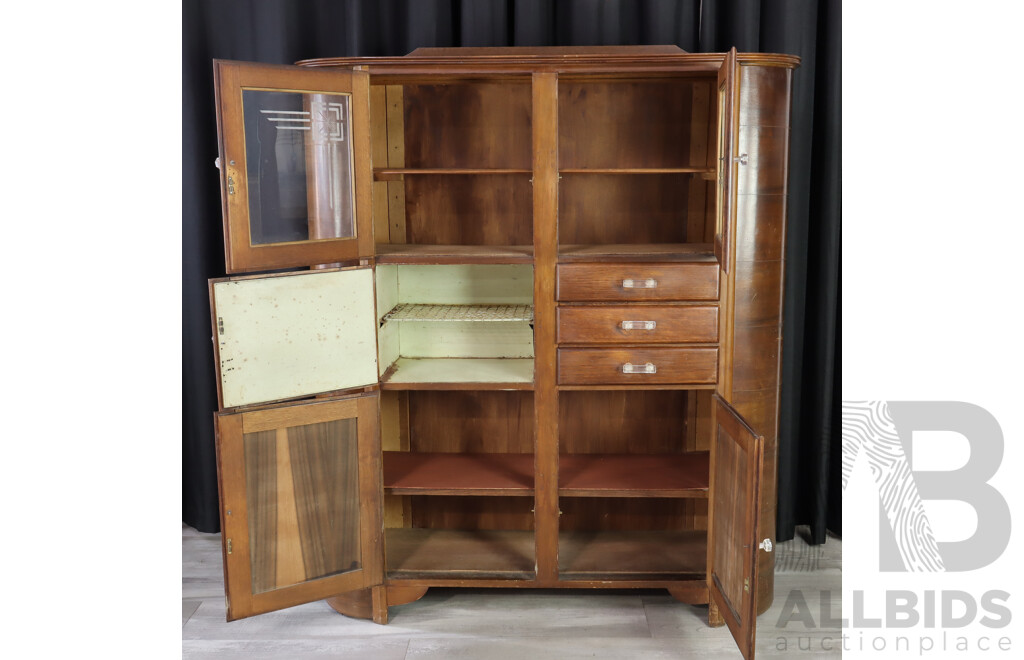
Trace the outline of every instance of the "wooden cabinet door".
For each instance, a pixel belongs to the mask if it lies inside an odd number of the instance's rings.
[[[378,429],[378,395],[374,393],[239,413],[222,413],[217,416],[217,452],[228,621],[234,620],[381,584],[383,580],[381,463]]]
[[[732,48],[726,55],[718,73],[718,149],[716,199],[716,224],[714,242],[715,254],[725,273],[730,271],[731,249],[730,243],[733,226],[734,206],[734,187],[736,162],[734,156],[735,137],[738,129],[737,78],[736,48]]]
[[[278,401],[377,384],[378,380],[375,305],[372,267],[352,267],[211,280],[210,287],[218,392],[221,408],[230,408]]]
[[[771,551],[771,541],[762,544],[759,527],[759,491],[763,467],[764,438],[752,429],[742,417],[724,400],[715,394],[714,405],[715,433],[712,446],[710,487],[711,499],[708,538],[708,585],[712,601],[717,606],[746,660],[752,660],[754,655],[756,616],[757,555],[760,546],[765,551]]]
[[[263,65],[217,60],[215,74],[226,266],[228,273],[296,267],[349,261],[373,255],[369,118],[369,76],[365,71],[328,71],[289,66]]]

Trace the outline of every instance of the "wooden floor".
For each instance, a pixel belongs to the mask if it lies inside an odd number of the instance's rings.
[[[255,659],[266,658],[343,658],[347,660],[456,659],[479,660],[528,658],[532,660],[591,658],[660,660],[685,658],[742,659],[727,629],[706,627],[707,608],[680,604],[663,591],[619,592],[480,590],[431,589],[422,600],[390,609],[391,624],[384,626],[340,616],[322,601],[226,624],[219,535],[203,534],[183,525],[182,641],[184,658]],[[817,620],[822,592],[830,592],[833,618],[840,617],[841,585],[841,541],[832,537],[822,546],[809,546],[799,539],[777,545],[776,593],[773,607],[758,619],[757,658],[840,657],[841,642],[828,642],[842,633],[837,628],[808,630],[797,620],[780,629],[777,625],[790,590],[799,590]]]

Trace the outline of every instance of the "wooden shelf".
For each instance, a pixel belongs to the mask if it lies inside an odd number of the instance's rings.
[[[423,304],[403,304],[396,306],[383,317],[382,321],[407,322],[444,322],[459,321],[482,322],[533,322],[533,305],[507,305],[470,304],[460,305]]]
[[[532,496],[534,492],[534,454],[474,454],[391,452],[383,452],[383,482],[386,493],[402,495],[516,496]]]
[[[715,174],[715,169],[706,167],[682,167],[678,168],[563,168],[559,170],[559,174],[676,174]]]
[[[402,579],[447,578],[480,579],[533,579],[535,575],[535,544],[533,531],[483,530],[453,530],[410,528],[385,529],[387,578]]]
[[[705,531],[563,531],[559,533],[559,574],[561,579],[662,580],[690,578],[704,578],[706,574],[707,536]]]
[[[590,454],[562,455],[559,459],[559,495],[567,497],[630,497],[707,498],[709,483],[709,451],[661,455],[641,454]]]
[[[532,174],[532,169],[496,168],[374,168],[374,181],[389,181],[400,180],[406,175],[495,175],[518,174]]]
[[[376,260],[378,264],[502,264],[531,263],[533,259],[533,246],[445,245],[389,244],[377,243],[376,248]]]
[[[706,243],[679,243],[677,244],[616,244],[594,245],[560,245],[558,258],[560,262],[588,261],[621,262],[716,262],[713,245]]]
[[[611,497],[708,498],[709,453],[705,451],[671,455],[580,454],[559,456],[559,495],[565,497]],[[534,454],[486,453],[384,452],[383,481],[386,492],[401,495],[514,496],[532,496],[534,491]]]
[[[462,390],[493,389],[510,389],[533,390],[534,358],[400,358],[381,376],[381,389],[388,390],[434,389]]]

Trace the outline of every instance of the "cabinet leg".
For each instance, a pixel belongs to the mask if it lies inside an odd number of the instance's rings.
[[[372,587],[372,619],[376,624],[384,625],[388,623],[388,597],[387,586]]]
[[[339,613],[352,618],[367,619],[374,619],[372,596],[372,589],[362,589],[337,595],[326,599],[327,604]]]
[[[712,600],[709,604],[708,621],[709,627],[718,627],[725,625],[725,621],[720,612],[716,604]]]

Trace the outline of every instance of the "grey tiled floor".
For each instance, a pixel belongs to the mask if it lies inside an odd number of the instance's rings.
[[[339,615],[321,601],[226,624],[219,535],[203,534],[183,525],[182,641],[184,658],[261,659],[343,658],[347,660],[499,659],[562,660],[589,658],[662,660],[694,657],[735,660],[742,658],[727,629],[706,627],[707,608],[680,604],[663,591],[613,592],[431,589],[422,600],[390,609],[390,624],[383,626]],[[839,617],[841,590],[841,540],[832,537],[822,546],[809,546],[799,539],[777,545],[776,593],[772,608],[758,619],[757,658],[840,657],[839,644],[829,642],[840,633],[834,629],[807,630],[798,621],[779,628],[780,615],[791,590],[800,590],[811,612],[818,614],[820,598],[830,598],[832,615]]]

